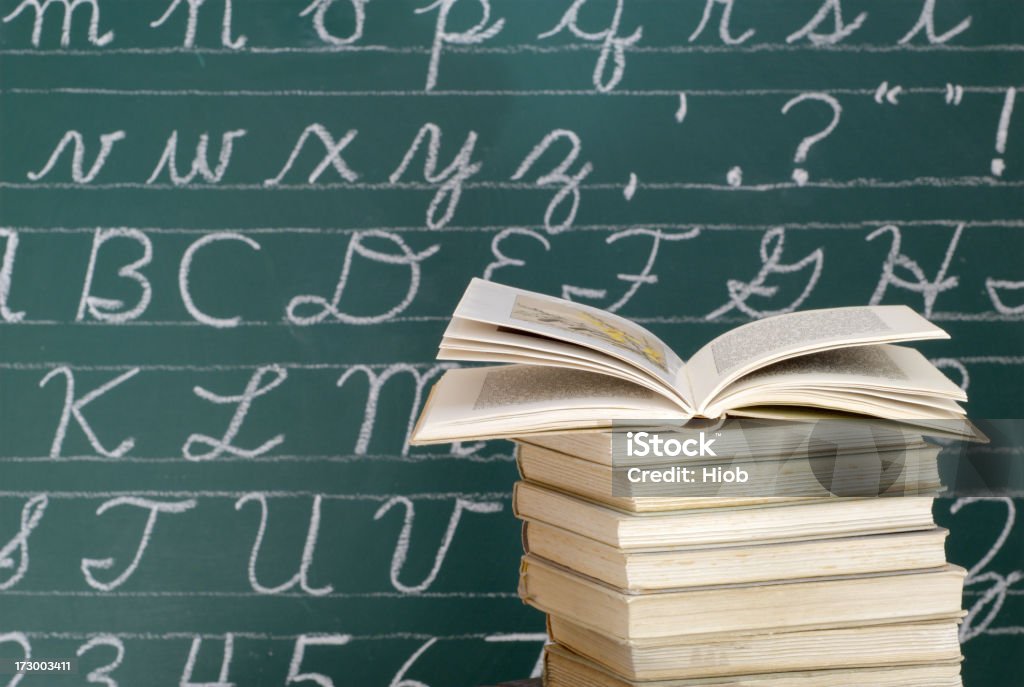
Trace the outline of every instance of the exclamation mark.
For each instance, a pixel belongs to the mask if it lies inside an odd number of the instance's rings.
[[[999,120],[996,136],[995,151],[1000,155],[1005,154],[1010,122],[1013,111],[1016,93],[1016,88],[1011,87],[1007,89],[1003,106]],[[1001,157],[994,157],[991,163],[991,171],[993,175],[998,177],[1002,175],[1005,169],[1005,160]]]

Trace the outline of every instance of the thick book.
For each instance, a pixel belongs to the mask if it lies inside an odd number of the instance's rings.
[[[731,496],[703,496],[699,497],[680,495],[658,496],[618,496],[613,493],[613,469],[611,465],[593,461],[530,444],[520,442],[515,451],[516,461],[520,476],[525,480],[577,495],[618,509],[635,512],[651,512],[719,507],[733,507],[777,504],[785,501],[798,502],[807,498],[785,498],[767,494]]]
[[[544,660],[544,687],[962,687],[959,661],[937,663],[924,665],[837,669],[734,676],[730,677],[648,681],[640,682],[624,679],[556,644],[546,646]]]
[[[624,640],[716,633],[744,633],[804,629],[819,629],[959,617],[964,569],[951,565],[934,570],[787,581],[747,585],[716,585],[633,595],[528,554],[521,563],[519,594],[526,603],[550,615],[565,617],[585,627]]]
[[[667,439],[686,431],[688,437],[701,430],[714,433],[716,454],[736,459],[775,458],[870,451],[885,451],[919,447],[928,444],[927,438],[984,440],[983,435],[966,420],[951,421],[929,428],[871,418],[844,416],[825,421],[820,416],[810,416],[804,421],[740,418],[723,422],[691,421],[685,425],[646,426],[642,428],[628,427],[654,432]],[[559,433],[532,434],[516,438],[517,443],[540,447],[604,465],[620,464],[627,455],[626,444],[610,430],[579,430]]]
[[[923,422],[961,418],[966,394],[917,351],[891,344],[917,340],[948,338],[948,334],[905,306],[864,306],[794,312],[747,323],[712,340],[685,362],[656,336],[636,323],[597,308],[474,278],[464,294],[442,339],[438,359],[508,363],[504,366],[448,370],[435,385],[413,434],[413,442],[426,443],[609,426],[613,420],[676,421],[697,417],[718,418],[727,415],[787,419],[803,414],[791,406]]]
[[[732,457],[708,458],[691,461],[696,474],[719,467],[723,470],[741,469],[746,475],[745,482],[691,485],[672,482],[646,483],[636,486],[629,481],[629,472],[637,466],[651,470],[671,469],[688,464],[684,458],[623,459],[615,467],[522,442],[516,449],[517,466],[524,479],[628,511],[644,512],[715,507],[768,505],[830,498],[836,495],[900,497],[936,495],[942,488],[938,465],[939,447],[925,444],[886,452],[877,451],[845,454],[840,461],[835,455],[740,460]]]
[[[921,496],[889,498],[840,498],[754,507],[705,508],[651,513],[630,513],[579,498],[529,482],[519,482],[514,486],[513,509],[518,518],[552,525],[613,547],[628,550],[647,550],[689,546],[700,547],[795,541],[828,537],[842,537],[933,529],[935,525],[932,513],[932,498]]]
[[[766,673],[781,673],[848,668],[920,665],[938,663],[954,663],[961,659],[957,619],[784,632],[666,637],[650,640],[620,640],[589,629],[562,617],[549,616],[548,631],[551,640],[629,680],[640,681],[691,678],[709,678]]]
[[[815,539],[786,543],[696,548],[680,547],[641,551],[623,550],[563,529],[539,522],[524,523],[524,549],[529,553],[630,593],[719,584],[744,584],[808,578],[941,568],[946,565],[944,545],[948,532],[941,528],[911,532],[868,536]]]

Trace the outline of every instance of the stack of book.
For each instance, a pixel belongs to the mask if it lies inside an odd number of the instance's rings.
[[[523,479],[514,490],[515,514],[525,521],[520,593],[524,601],[548,614],[547,685],[553,687],[649,685],[890,685],[932,687],[959,685],[960,650],[957,635],[964,570],[945,563],[945,531],[933,524],[930,492],[936,489],[925,468],[887,487],[885,497],[818,498],[814,496],[610,497],[613,464],[611,434],[540,435],[518,443],[518,459]],[[894,449],[893,463],[934,465],[935,448]],[[801,460],[789,453],[786,462]]]
[[[840,308],[782,315],[744,325],[715,339],[685,363],[662,342],[637,324],[597,309],[476,279],[464,295],[442,340],[439,358],[507,363],[503,366],[451,369],[435,385],[412,436],[414,444],[515,437],[522,481],[515,486],[514,507],[525,528],[519,593],[526,602],[547,614],[551,643],[546,649],[544,682],[550,687],[852,686],[942,687],[960,685],[958,632],[964,571],[944,560],[945,531],[934,526],[931,500],[940,487],[934,450],[921,437],[940,425],[947,434],[963,416],[964,393],[916,351],[892,344],[947,335],[903,306]],[[715,432],[716,449],[708,455],[628,461],[613,423],[641,425],[739,417]],[[633,490],[623,488],[625,473],[641,466],[649,472],[740,470],[744,482],[695,491],[683,478]],[[886,432],[861,432],[852,414],[885,418]],[[821,440],[822,417],[838,428]]]

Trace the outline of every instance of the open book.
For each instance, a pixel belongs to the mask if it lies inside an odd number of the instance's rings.
[[[412,438],[414,444],[608,427],[612,421],[686,420],[695,417],[718,418],[726,415],[783,419],[808,417],[807,409],[856,413],[900,421],[956,420],[963,417],[964,392],[917,351],[891,344],[915,340],[949,338],[947,334],[906,306],[849,307],[796,312],[747,323],[711,340],[686,363],[653,333],[626,319],[594,307],[474,278],[466,290],[442,339],[438,359],[509,364],[447,371],[433,388]]]

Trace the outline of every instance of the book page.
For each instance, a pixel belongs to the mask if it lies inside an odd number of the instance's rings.
[[[805,311],[776,316],[749,323],[719,336],[697,352],[686,369],[698,404],[702,408],[727,385],[747,373],[791,357],[819,351],[850,346],[949,337],[945,332],[905,306],[866,306]]]
[[[918,421],[934,420],[938,421],[959,420],[964,417],[964,411],[959,405],[950,400],[933,399],[926,404],[901,394],[882,396],[853,392],[839,392],[814,389],[796,391],[788,391],[772,394],[770,407],[754,404],[748,408],[778,407],[789,405],[865,415],[893,421],[913,420]],[[747,415],[748,405],[727,411],[731,415]]]
[[[725,387],[705,406],[710,413],[720,413],[734,407],[753,404],[771,404],[775,402],[773,395],[783,391],[837,390],[843,392],[861,392],[883,397],[915,399],[921,404],[936,403],[938,408],[949,409],[948,401],[959,400],[966,401],[966,394],[916,350],[892,345],[869,345],[828,350],[787,359],[753,371]]]
[[[471,344],[463,345],[442,347],[437,357],[438,360],[445,360],[488,363],[524,364],[566,368],[594,372],[633,382],[638,385],[652,390],[660,394],[664,394],[664,389],[658,382],[638,373],[628,378],[621,369],[614,369],[582,359],[551,356],[544,353],[525,349],[509,348],[505,350],[497,350],[493,348],[481,348]]]
[[[542,364],[581,367],[628,379],[649,388],[664,389],[663,383],[647,374],[609,355],[574,344],[529,334],[519,333],[485,323],[455,317],[449,324],[442,339],[437,359],[494,362],[532,362]],[[528,356],[532,361],[516,359]]]
[[[644,328],[626,319],[590,306],[510,287],[480,279],[473,279],[452,317],[487,323],[502,329],[549,338],[597,351],[642,371],[688,401],[690,397],[682,372],[683,361],[657,337]]]
[[[608,375],[578,370],[527,365],[459,369],[447,371],[434,387],[413,433],[412,443],[433,443],[474,439],[517,436],[530,433],[611,426],[612,420],[676,420],[689,418],[689,414],[659,393]]]

